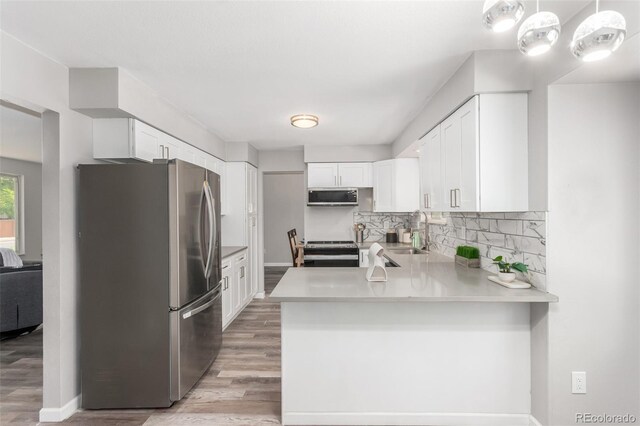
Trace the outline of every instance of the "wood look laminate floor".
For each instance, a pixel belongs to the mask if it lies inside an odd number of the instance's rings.
[[[79,411],[62,424],[89,425],[273,425],[280,424],[281,403],[280,392],[280,308],[278,303],[270,302],[268,298],[253,300],[225,331],[221,352],[211,368],[200,381],[183,399],[167,409],[129,410],[101,410]],[[36,424],[42,403],[42,329],[28,335],[0,343],[0,424]],[[265,267],[265,291],[268,296],[286,271],[286,267]]]

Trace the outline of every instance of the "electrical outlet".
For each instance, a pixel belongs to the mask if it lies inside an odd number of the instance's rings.
[[[586,372],[578,372],[574,371],[572,374],[572,394],[586,394]]]

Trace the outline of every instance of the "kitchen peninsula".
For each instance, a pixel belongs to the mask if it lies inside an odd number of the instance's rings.
[[[491,425],[529,425],[531,408],[530,321],[530,303],[549,303],[558,301],[557,296],[535,289],[513,290],[494,284],[487,279],[489,272],[456,265],[451,258],[436,253],[410,255],[392,254],[388,256],[400,267],[387,268],[388,282],[366,282],[364,268],[290,268],[271,295],[271,300],[281,302],[282,340],[282,424],[307,424],[330,425],[338,424]]]

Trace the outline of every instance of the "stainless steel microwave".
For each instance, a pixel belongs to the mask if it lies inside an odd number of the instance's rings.
[[[307,206],[353,206],[358,205],[358,188],[314,188],[308,190],[308,195]]]

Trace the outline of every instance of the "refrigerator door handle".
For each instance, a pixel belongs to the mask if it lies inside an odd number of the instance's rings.
[[[219,296],[220,295],[218,295],[206,303],[192,310],[186,312],[182,314],[182,319],[186,319],[191,317],[205,310],[211,306],[212,306],[215,301]]]
[[[209,279],[212,271],[212,265],[214,250],[214,240],[217,233],[217,225],[214,213],[214,201],[210,186],[208,182],[204,180],[205,197],[207,201],[208,214],[209,218],[209,243],[207,259],[205,271],[205,277]]]

